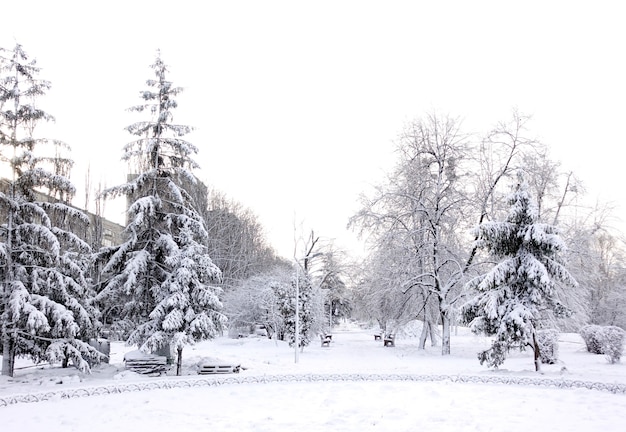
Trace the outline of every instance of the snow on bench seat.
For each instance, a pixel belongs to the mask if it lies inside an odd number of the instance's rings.
[[[152,354],[147,354],[137,350],[126,353],[124,356],[125,368],[131,371],[142,374],[146,374],[159,375],[166,372],[168,368],[167,363],[167,358],[164,356],[160,356]]]
[[[242,365],[233,365],[211,364],[203,364],[199,369],[198,374],[202,375],[209,374],[235,373],[239,373]]]

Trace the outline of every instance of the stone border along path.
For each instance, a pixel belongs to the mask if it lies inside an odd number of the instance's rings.
[[[204,387],[218,386],[232,384],[302,382],[335,381],[333,382],[391,381],[436,382],[446,381],[457,383],[502,384],[561,388],[572,389],[585,388],[591,390],[607,391],[614,394],[626,394],[626,384],[619,384],[562,379],[519,377],[510,377],[458,375],[425,375],[403,374],[289,374],[285,375],[265,375],[242,377],[224,377],[189,379],[178,379],[150,381],[94,387],[86,387],[46,392],[14,395],[0,396],[0,407],[23,403],[43,402],[48,400],[69,399],[100,395],[107,395],[138,391],[144,391],[162,389]]]

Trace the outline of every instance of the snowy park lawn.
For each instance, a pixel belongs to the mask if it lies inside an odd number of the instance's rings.
[[[587,353],[581,338],[575,334],[561,334],[559,363],[544,366],[541,374],[534,372],[531,352],[513,353],[496,372],[479,364],[475,352],[488,346],[488,341],[461,328],[452,338],[452,355],[442,357],[438,347],[417,348],[418,338],[410,334],[398,335],[395,347],[383,347],[382,341],[374,341],[374,333],[351,326],[342,326],[334,331],[331,347],[323,347],[317,339],[300,354],[298,364],[294,360],[294,351],[284,343],[257,337],[238,339],[221,338],[185,348],[185,376],[146,377],[124,370],[123,355],[135,348],[112,343],[111,364],[95,367],[91,375],[83,375],[74,370],[43,366],[31,367],[22,360],[14,378],[0,377],[0,423],[5,430],[85,431],[166,430],[187,431],[210,430],[265,431],[324,430],[347,431],[502,431],[626,431],[626,394],[580,387],[581,383],[626,384],[626,365],[610,364],[604,356]],[[199,376],[196,368],[203,363],[241,364],[243,370],[238,374]],[[45,395],[45,401],[2,406],[1,400],[10,401],[13,395]],[[82,388],[83,393],[115,393],[66,399],[64,394],[77,395]],[[161,389],[133,391],[147,384],[153,384]],[[579,384],[563,388],[557,386],[563,382]],[[507,380],[512,384],[498,383]]]

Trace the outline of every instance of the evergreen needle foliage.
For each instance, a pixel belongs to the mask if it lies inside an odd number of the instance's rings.
[[[34,60],[30,60],[21,45],[17,44],[12,50],[0,50],[0,163],[12,177],[0,184],[0,318],[3,353],[2,375],[13,376],[15,356],[27,356],[36,361],[62,361],[65,366],[70,359],[81,370],[89,370],[87,361],[97,362],[101,355],[79,338],[87,338],[93,330],[95,310],[89,303],[89,286],[85,276],[89,266],[90,247],[73,233],[90,223],[85,215],[68,204],[76,190],[67,177],[73,161],[61,155],[69,148],[59,141],[36,138],[34,134],[35,127],[42,121],[50,121],[54,118],[36,106],[36,102],[50,87],[50,83],[37,78],[40,71]]]
[[[509,198],[510,211],[505,222],[486,222],[477,227],[477,246],[489,252],[497,262],[488,272],[475,278],[468,283],[468,287],[473,293],[472,299],[463,307],[463,312],[473,331],[495,336],[491,349],[478,353],[481,364],[485,362],[490,366],[497,367],[504,362],[507,352],[513,347],[525,348],[530,345],[535,350],[535,369],[539,370],[539,347],[536,333],[543,313],[549,311],[559,315],[567,312],[557,300],[557,281],[574,287],[576,282],[563,265],[561,257],[565,250],[565,245],[554,226],[538,222],[537,210],[528,191],[528,185],[520,175],[514,192]]]
[[[173,124],[173,110],[178,106],[174,97],[183,90],[167,80],[167,69],[159,53],[152,67],[156,78],[147,80],[148,89],[139,93],[144,103],[129,109],[134,112],[148,114],[151,118],[130,125],[127,130],[138,138],[125,146],[122,159],[130,163],[137,172],[127,183],[105,190],[102,195],[107,198],[125,196],[130,203],[124,244],[103,249],[98,257],[106,262],[103,271],[108,278],[97,298],[101,303],[118,304],[121,311],[119,318],[126,321],[128,328],[133,328],[127,342],[139,345],[146,353],[169,347],[177,351],[180,368],[183,347],[188,344],[214,337],[220,333],[225,320],[218,297],[220,289],[210,284],[220,282],[221,272],[208,255],[207,246],[207,230],[190,192],[197,180],[191,171],[198,166],[192,158],[198,151],[196,146],[181,138],[191,131],[191,127]]]

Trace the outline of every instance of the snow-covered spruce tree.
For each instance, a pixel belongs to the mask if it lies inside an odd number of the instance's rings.
[[[487,251],[498,262],[492,269],[467,283],[473,298],[463,307],[464,316],[475,333],[482,333],[495,337],[491,348],[478,354],[480,362],[496,367],[503,363],[509,350],[514,347],[524,348],[533,347],[535,368],[540,371],[540,356],[537,332],[541,315],[549,311],[557,315],[567,312],[557,299],[556,282],[575,287],[576,282],[563,265],[561,257],[565,249],[565,245],[554,226],[537,222],[537,209],[532,201],[527,184],[520,175],[515,189],[508,200],[510,207],[507,220],[503,222],[487,222],[477,226],[477,246]]]
[[[290,346],[295,346],[296,324],[296,292],[298,292],[298,323],[299,345],[301,349],[309,345],[316,331],[319,324],[316,319],[321,314],[314,309],[319,303],[315,297],[315,295],[309,274],[305,271],[298,269],[294,274],[290,285],[278,284],[274,286],[278,300],[278,307],[280,315],[282,316],[286,334]]]
[[[123,159],[141,170],[126,183],[103,191],[103,196],[107,198],[126,196],[129,202],[127,226],[125,232],[126,240],[119,246],[103,249],[99,257],[107,261],[102,271],[107,279],[97,299],[102,303],[116,303],[121,305],[121,318],[127,320],[133,327],[127,343],[136,344],[145,352],[153,352],[166,347],[177,352],[177,374],[181,373],[182,353],[185,345],[216,337],[221,331],[226,318],[220,311],[219,288],[210,285],[220,280],[221,272],[208,255],[206,227],[187,188],[197,182],[191,170],[198,167],[192,157],[198,150],[193,144],[180,138],[190,132],[190,127],[172,123],[174,109],[178,106],[174,97],[183,90],[166,79],[167,69],[158,52],[153,68],[156,78],[147,81],[148,89],[140,93],[145,104],[132,107],[131,111],[150,114],[152,119],[131,124],[126,130],[139,138],[125,145]]]
[[[88,284],[85,277],[91,252],[89,246],[71,231],[80,232],[89,223],[87,217],[80,211],[70,206],[69,201],[76,191],[67,177],[73,161],[62,156],[62,151],[69,148],[59,141],[35,138],[34,129],[40,122],[54,120],[51,116],[36,106],[36,102],[50,87],[50,83],[37,78],[40,70],[18,43],[12,50],[0,50],[0,162],[2,169],[10,178],[1,180],[0,191],[0,317],[3,354],[2,375],[13,376],[15,356],[27,356],[36,361],[62,362],[65,367],[70,359],[80,370],[89,370],[88,362],[97,362],[100,357],[97,351],[79,339],[88,337],[93,328],[94,308],[88,305]]]

